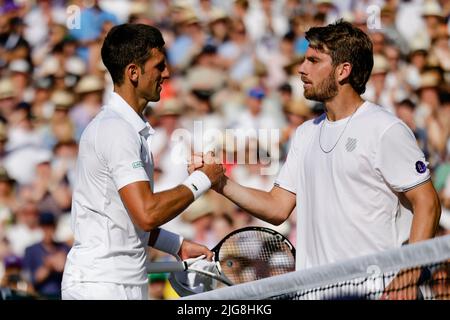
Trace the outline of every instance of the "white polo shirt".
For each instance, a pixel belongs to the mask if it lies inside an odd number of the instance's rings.
[[[68,255],[64,271],[63,288],[73,282],[108,282],[132,285],[142,285],[147,283],[146,265],[147,261],[147,248],[149,233],[142,230],[134,224],[121,199],[118,190],[131,183],[139,181],[148,181],[153,189],[153,165],[150,150],[151,137],[154,132],[153,128],[146,122],[116,93],[112,93],[111,99],[102,109],[83,132],[80,142],[72,204],[71,225],[74,235],[74,244]]]
[[[286,161],[275,183],[281,187],[296,194],[296,205],[298,226],[297,235],[297,270],[308,268],[374,253],[399,246],[408,238],[413,215],[401,205],[397,195],[431,179],[423,153],[418,147],[413,133],[403,122],[383,108],[370,102],[365,102],[352,117],[333,122],[329,122],[324,115],[304,123],[297,129]]]

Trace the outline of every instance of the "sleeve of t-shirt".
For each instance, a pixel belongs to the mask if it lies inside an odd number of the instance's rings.
[[[289,151],[285,162],[282,167],[278,176],[275,180],[274,185],[282,188],[293,193],[297,193],[297,174],[299,162],[298,150],[300,141],[300,128],[297,129],[292,139]]]
[[[397,122],[387,129],[381,137],[380,144],[376,158],[376,166],[383,178],[390,186],[394,190],[398,192],[405,192],[425,182],[430,179],[430,172],[428,168],[428,164],[423,153],[418,146],[413,133],[403,122]]]
[[[118,191],[119,190],[129,184],[139,181],[150,181],[144,167],[144,163],[141,158],[141,150],[142,146],[139,135],[126,123],[117,121],[99,128],[99,138],[96,147],[100,149],[100,154],[102,155]]]

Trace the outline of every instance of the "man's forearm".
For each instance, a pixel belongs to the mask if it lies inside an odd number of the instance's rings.
[[[286,213],[281,208],[281,204],[276,201],[271,193],[255,189],[242,186],[227,178],[221,191],[222,194],[237,205],[257,218],[276,225],[280,224],[288,218],[290,212]]]
[[[412,243],[424,240],[429,239],[435,236],[440,217],[441,211],[441,207],[438,199],[436,198],[429,199],[426,201],[417,201],[413,206],[414,215],[409,239],[408,243]]]

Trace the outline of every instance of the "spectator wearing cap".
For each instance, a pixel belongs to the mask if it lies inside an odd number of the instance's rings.
[[[13,290],[24,292],[33,296],[35,293],[34,289],[31,283],[26,280],[23,274],[23,262],[21,258],[15,255],[11,254],[6,256],[3,260],[4,268],[4,272],[3,276],[0,280],[0,287],[9,288]]]
[[[164,273],[150,273],[148,276],[149,282],[148,295],[150,300],[161,300],[165,299],[165,294],[167,283],[167,275]]]
[[[448,118],[449,114],[448,109],[448,105],[445,101],[447,98],[440,100],[445,97],[445,92],[446,88],[442,85],[443,81],[440,73],[436,71],[431,70],[422,74],[421,79],[421,84],[417,90],[417,94],[420,100],[415,117],[416,123],[424,127],[427,132],[430,154],[430,166],[434,168],[440,162],[445,159],[449,149],[448,138],[449,129],[448,128],[449,122]]]
[[[247,92],[247,97],[245,103],[245,109],[238,117],[236,123],[231,126],[233,129],[237,129],[240,131],[236,133],[237,137],[241,139],[245,137],[252,139],[265,138],[263,137],[258,137],[258,130],[263,129],[265,130],[278,129],[278,125],[273,117],[270,116],[263,112],[263,101],[266,96],[265,90],[261,87],[257,86],[249,89]]]
[[[179,15],[180,19],[177,23],[176,27],[178,32],[174,41],[168,48],[168,59],[175,73],[185,70],[191,64],[192,60],[202,49],[206,42],[206,34],[201,25],[201,23],[192,7],[188,7],[182,8]]]
[[[79,97],[79,102],[74,105],[69,114],[71,119],[75,126],[76,130],[76,138],[78,141],[84,129],[100,110],[103,103],[104,81],[99,77],[95,75],[86,75],[79,81],[75,88],[75,92]]]
[[[280,144],[284,152],[286,156],[290,146],[291,137],[299,126],[312,117],[312,113],[310,108],[306,104],[306,102],[302,99],[291,99],[286,105],[283,109],[287,120],[286,126],[282,129],[281,133]]]
[[[230,27],[230,39],[218,47],[218,54],[221,59],[221,66],[229,72],[229,77],[233,82],[240,83],[245,79],[250,77],[254,74],[255,66],[253,57],[254,49],[252,44],[247,34],[246,26],[242,20],[232,20]]]
[[[193,232],[193,236],[192,240],[203,244],[210,248],[211,248],[217,243],[214,243],[215,240],[211,230],[214,212],[214,208],[209,196],[207,194],[202,197],[198,199],[193,203],[181,214],[181,218],[192,227]]]
[[[39,219],[39,225],[44,235],[42,241],[26,248],[24,259],[24,268],[30,272],[32,282],[37,292],[42,296],[52,299],[60,299],[61,291],[61,284],[64,266],[69,248],[65,244],[54,241],[54,237],[57,223],[54,214],[50,212],[41,212]]]
[[[17,102],[15,90],[14,85],[10,77],[2,77],[0,80],[0,117],[5,118],[3,119],[8,119],[12,113]]]
[[[409,51],[409,46],[407,41],[399,31],[396,25],[396,13],[395,8],[389,5],[385,5],[381,10],[380,15],[381,20],[381,24],[383,27],[384,33],[389,43],[395,43],[398,47],[402,54],[406,55]]]
[[[210,36],[207,42],[213,45],[218,46],[224,43],[228,39],[229,35],[229,30],[230,20],[228,14],[223,10],[218,8],[214,8],[209,18],[208,24],[208,28]]]
[[[8,67],[10,74],[15,90],[18,101],[31,101],[33,94],[31,86],[32,81],[31,80],[32,69],[30,64],[27,60],[23,59],[15,59],[10,62]]]
[[[438,33],[440,25],[445,24],[446,17],[445,17],[441,6],[437,0],[429,0],[423,2],[422,13],[422,17],[424,20],[426,28],[425,28],[430,44],[435,39]]]
[[[384,54],[374,54],[374,63],[372,71],[371,76],[366,86],[366,90],[364,94],[363,93],[363,98],[383,106],[390,112],[394,112],[393,100],[393,90],[388,88],[386,80],[389,70],[389,63]]]
[[[53,111],[49,123],[47,123],[43,129],[44,135],[44,143],[47,149],[51,149],[59,142],[69,141],[75,139],[75,126],[69,116],[69,112],[75,102],[75,98],[73,94],[66,90],[55,90],[51,96],[50,101],[51,102]]]
[[[155,180],[155,192],[171,189],[179,184],[187,178],[186,166],[184,160],[187,154],[190,154],[190,150],[185,141],[175,141],[172,139],[175,129],[182,128],[179,120],[185,109],[183,104],[176,98],[169,98],[162,101],[154,111],[158,118],[158,124],[155,128],[155,133],[152,142],[152,151],[155,166],[162,170],[157,182]]]

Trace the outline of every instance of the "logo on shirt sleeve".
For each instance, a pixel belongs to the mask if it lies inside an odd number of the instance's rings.
[[[421,161],[417,161],[415,164],[416,171],[421,174],[426,172],[427,168],[426,164],[425,163]]]
[[[144,163],[141,161],[137,161],[132,163],[132,167],[136,169],[137,168],[144,167]]]

